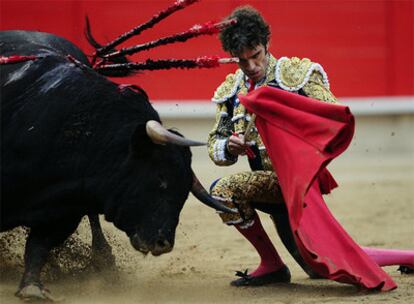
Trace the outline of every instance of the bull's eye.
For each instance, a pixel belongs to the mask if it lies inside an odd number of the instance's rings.
[[[161,181],[160,185],[160,189],[165,190],[166,190],[168,185],[166,181]]]
[[[164,175],[165,174],[158,174],[159,189],[162,190],[166,190],[168,188],[168,184],[167,180]]]

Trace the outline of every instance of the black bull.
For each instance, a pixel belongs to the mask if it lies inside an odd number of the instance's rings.
[[[1,215],[0,230],[5,231],[21,225],[31,227],[25,250],[25,270],[19,291],[30,285],[38,286],[43,293],[39,277],[41,269],[50,250],[61,243],[75,231],[83,215],[104,213],[105,218],[127,234],[133,246],[138,250],[159,255],[172,249],[180,212],[191,190],[201,201],[222,210],[200,186],[191,169],[191,153],[188,145],[193,145],[191,141],[181,142],[182,137],[162,129],[161,139],[148,136],[154,130],[148,126],[155,123],[155,130],[159,127],[160,118],[142,91],[122,88],[90,68],[87,58],[82,51],[68,41],[50,34],[18,31],[7,31],[0,34],[1,56],[35,56],[31,60],[1,65]],[[179,145],[168,143],[170,137],[178,141]],[[67,55],[71,55],[75,60],[70,60]]]

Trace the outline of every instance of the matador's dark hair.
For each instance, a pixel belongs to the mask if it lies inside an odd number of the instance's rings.
[[[233,55],[236,55],[240,53],[246,48],[254,48],[260,44],[266,45],[268,43],[270,36],[270,27],[257,10],[250,6],[243,6],[235,9],[225,20],[232,19],[236,19],[237,23],[230,26],[223,30],[219,35],[223,49]]]

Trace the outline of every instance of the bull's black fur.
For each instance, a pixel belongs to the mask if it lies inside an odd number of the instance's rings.
[[[66,40],[50,34],[24,31],[6,31],[0,33],[1,56],[20,55],[37,55],[38,59],[20,63],[1,65],[1,213],[0,230],[5,231],[17,226],[23,225],[31,228],[25,255],[26,270],[21,285],[21,289],[30,284],[40,284],[38,275],[50,249],[65,240],[76,228],[82,216],[93,213],[104,213],[106,218],[128,234],[137,249],[158,254],[163,252],[163,246],[167,244],[172,248],[180,211],[189,193],[192,181],[190,148],[171,145],[154,145],[145,133],[145,123],[149,120],[161,120],[145,96],[130,89],[119,90],[117,85],[94,71],[82,51]],[[68,53],[83,63],[82,68],[66,58]]]

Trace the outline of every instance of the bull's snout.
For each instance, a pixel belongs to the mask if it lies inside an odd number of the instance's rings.
[[[130,240],[131,244],[134,248],[135,249],[145,254],[147,254],[150,250],[149,246],[144,242],[142,240],[139,236],[139,235],[135,233],[134,235],[130,236]]]
[[[160,239],[155,242],[155,245],[151,252],[154,256],[157,256],[172,251],[173,247],[173,246],[168,240],[164,239]]]
[[[144,254],[148,254],[150,251],[152,255],[157,256],[172,251],[173,247],[173,243],[162,237],[160,237],[153,243],[149,244],[141,239],[138,234],[135,234],[130,237],[130,241],[133,247]]]

